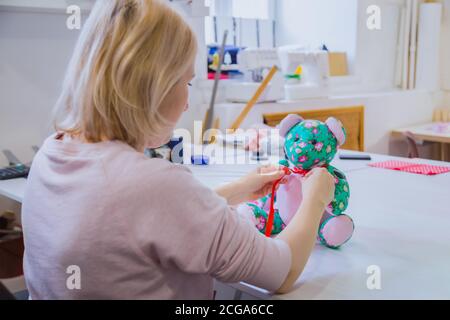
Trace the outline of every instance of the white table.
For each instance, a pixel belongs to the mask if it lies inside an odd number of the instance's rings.
[[[450,173],[434,176],[426,176],[368,167],[368,161],[342,160],[336,159],[332,164],[345,172],[351,186],[351,199],[346,213],[353,217],[356,227],[354,237],[339,250],[333,250],[317,245],[302,275],[290,293],[283,295],[269,295],[267,291],[243,283],[233,284],[233,287],[253,297],[265,299],[439,299],[450,299]],[[249,171],[252,167],[213,166],[209,167],[192,167],[194,174],[208,186],[215,187],[225,182],[229,182],[235,176]],[[381,289],[370,290],[367,286],[367,279],[372,275],[367,273],[369,266],[379,267]],[[420,159],[411,160],[372,154],[372,162],[394,159],[450,166],[449,163]]]
[[[431,299],[450,299],[450,209],[449,205],[450,195],[450,174],[429,177],[388,170],[372,168],[368,170],[353,171],[347,174],[352,193],[347,213],[353,217],[356,227],[354,237],[339,250],[335,251],[319,246],[315,249],[303,275],[291,293],[274,297],[282,299]],[[367,268],[372,265],[379,266],[381,274],[381,290],[369,290],[366,284],[368,277]]]
[[[252,296],[260,298],[287,299],[393,299],[397,298],[410,299],[450,299],[450,173],[434,176],[424,176],[368,167],[368,161],[342,160],[336,159],[332,164],[346,172],[351,188],[351,197],[347,213],[353,217],[356,227],[354,237],[339,250],[333,250],[317,245],[302,275],[291,292],[287,294],[270,296],[266,291],[243,283],[231,285],[232,287]],[[259,166],[255,163],[251,164],[231,165],[189,166],[195,175],[206,185],[213,188],[219,185],[234,180]],[[0,181],[0,194],[21,202],[26,179]],[[369,290],[366,284],[368,277],[367,268],[373,265],[378,266],[381,273],[381,290]],[[372,155],[372,162],[398,158],[379,155]],[[441,164],[450,166],[449,163],[418,159],[414,162]]]
[[[18,202],[20,203],[22,202],[26,184],[26,179],[22,178],[17,178],[19,179],[5,180],[0,180],[0,196],[3,196]]]

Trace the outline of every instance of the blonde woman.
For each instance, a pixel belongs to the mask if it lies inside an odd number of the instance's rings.
[[[193,76],[196,42],[193,32],[181,17],[159,0],[98,0],[81,34],[68,70],[55,115],[56,133],[47,138],[33,162],[23,205],[23,222],[26,247],[24,261],[25,276],[31,299],[211,299],[213,295],[213,278],[226,282],[244,281],[274,292],[287,292],[299,276],[305,265],[315,241],[315,236],[325,204],[331,201],[334,186],[331,176],[323,170],[316,170],[305,181],[304,190],[306,199],[291,223],[276,239],[266,238],[244,217],[236,212],[233,205],[256,198],[268,193],[271,183],[284,175],[277,167],[262,169],[218,190],[209,190],[197,181],[188,169],[159,159],[148,159],[143,154],[144,147],[156,147],[166,142],[180,116],[187,108],[188,86]]]

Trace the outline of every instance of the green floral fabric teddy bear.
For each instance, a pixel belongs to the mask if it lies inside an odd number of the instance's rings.
[[[343,213],[347,208],[350,195],[350,188],[344,173],[330,165],[337,152],[338,148],[345,143],[346,133],[340,121],[334,118],[330,118],[323,122],[316,120],[305,120],[299,116],[290,114],[279,124],[280,134],[284,139],[284,148],[286,159],[279,162],[290,174],[286,176],[287,182],[281,185],[273,196],[273,220],[268,224],[272,194],[252,203],[246,203],[247,209],[252,211],[256,227],[263,233],[268,234],[267,227],[271,230],[270,235],[275,235],[281,232],[290,221],[297,211],[302,201],[302,178],[310,170],[316,167],[325,167],[335,177],[335,196],[332,202],[327,206],[322,218],[318,233],[318,240],[323,244],[331,248],[338,248],[350,239],[354,230],[354,225],[352,219]]]

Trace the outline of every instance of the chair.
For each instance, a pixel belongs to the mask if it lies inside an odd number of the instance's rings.
[[[306,119],[315,119],[323,121],[330,117],[334,117],[340,120],[346,129],[347,137],[345,144],[342,146],[344,149],[358,151],[364,151],[364,106],[354,106],[350,107],[341,107],[325,109],[311,110],[304,110],[288,112],[265,114],[263,116],[264,123],[270,126],[274,127],[280,123],[288,114],[297,114]]]
[[[408,158],[419,158],[419,153],[417,143],[417,141],[416,137],[410,132],[408,131],[404,133],[408,147]]]

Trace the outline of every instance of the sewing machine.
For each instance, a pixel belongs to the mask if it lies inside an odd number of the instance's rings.
[[[237,58],[239,69],[244,75],[242,81],[234,81],[227,84],[226,91],[226,99],[231,102],[246,102],[250,100],[271,68],[279,65],[278,53],[276,49],[249,49],[251,48],[239,51]],[[258,101],[259,102],[277,101],[283,98],[283,87],[284,81],[281,73],[277,73],[274,77],[261,96]]]
[[[312,51],[300,47],[288,46],[278,48],[278,54],[280,61],[281,69],[286,79],[284,90],[285,100],[292,101],[307,98],[327,97],[329,93],[329,60],[327,51],[319,50]]]
[[[276,49],[246,49],[241,51],[238,55],[238,62],[240,71],[244,74],[244,78],[240,81],[232,82],[226,85],[226,99],[231,102],[248,102],[257,89],[270,68],[276,65],[280,70],[274,77],[258,101],[259,102],[265,102],[282,100],[293,101],[306,98],[311,98],[328,96],[329,90],[329,71],[328,52],[319,50],[313,51],[296,46],[287,46]]]

